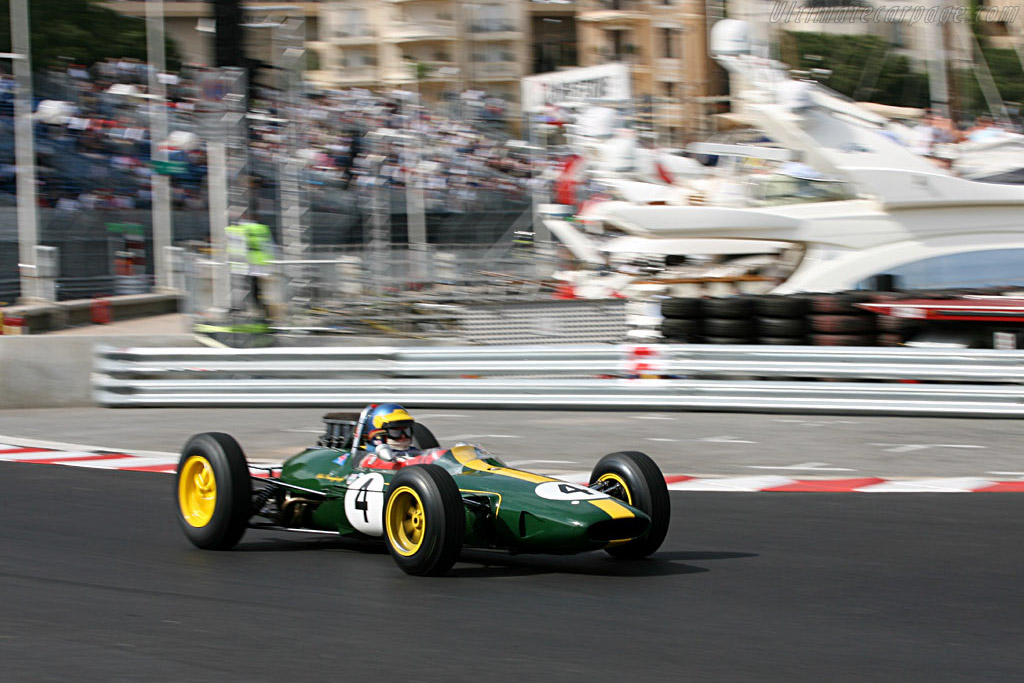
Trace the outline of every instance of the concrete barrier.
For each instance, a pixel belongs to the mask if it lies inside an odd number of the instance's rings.
[[[64,329],[68,327],[94,322],[93,318],[97,311],[99,302],[108,302],[101,305],[109,315],[109,322],[163,314],[180,312],[182,299],[179,293],[151,293],[113,296],[97,299],[83,299],[49,303],[17,305],[3,308],[4,317],[15,317],[24,321],[21,334],[36,334]]]
[[[161,335],[29,336],[0,336],[0,409],[73,407],[95,405],[91,393],[91,380],[96,346],[141,347],[179,347],[200,345],[192,335],[184,334]]]

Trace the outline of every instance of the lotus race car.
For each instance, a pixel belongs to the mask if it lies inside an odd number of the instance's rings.
[[[588,487],[512,468],[481,448],[463,444],[444,449],[421,423],[413,424],[414,443],[422,452],[404,461],[385,461],[366,449],[360,430],[364,415],[332,413],[324,416],[325,431],[316,444],[275,467],[250,465],[237,441],[227,434],[211,432],[191,436],[182,452],[176,476],[177,517],[188,539],[200,549],[229,549],[239,542],[247,528],[337,534],[345,537],[383,539],[399,568],[412,575],[440,575],[451,569],[464,547],[518,553],[572,554],[602,549],[617,558],[644,558],[657,551],[667,534],[671,505],[664,477],[655,462],[642,452],[627,451],[608,454],[594,466]]]

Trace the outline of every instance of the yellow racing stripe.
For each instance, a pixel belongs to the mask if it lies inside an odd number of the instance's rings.
[[[613,519],[618,519],[634,517],[633,512],[619,502],[611,498],[589,501],[593,505],[597,507],[609,515]]]
[[[492,465],[478,458],[475,448],[469,446],[458,446],[451,449],[451,453],[460,464],[469,469],[501,475],[533,483],[543,483],[557,480],[552,478],[512,469]]]

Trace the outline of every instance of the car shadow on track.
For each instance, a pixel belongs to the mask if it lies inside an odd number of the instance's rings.
[[[691,564],[697,562],[738,559],[757,557],[757,553],[721,551],[661,551],[648,558],[640,560],[624,560],[613,558],[600,551],[568,556],[548,555],[511,555],[485,550],[464,550],[459,561],[447,575],[454,578],[484,578],[522,576],[559,573],[595,576],[631,577],[679,575],[709,572],[708,568]],[[388,555],[386,547],[378,541],[337,538],[312,538],[298,534],[294,536],[273,537],[239,543],[235,552],[269,552],[348,551],[369,554]]]
[[[292,535],[261,538],[240,542],[232,552],[302,552],[315,551],[320,552],[334,550],[353,551],[370,554],[382,554],[387,555],[387,548],[379,541],[343,538],[327,536],[319,537],[298,533]]]
[[[702,552],[661,552],[642,560],[620,560],[598,552],[571,556],[529,555],[510,556],[482,551],[467,550],[463,552],[459,563],[449,572],[449,576],[460,578],[533,575],[537,574],[560,573],[596,576],[631,577],[678,575],[709,572],[708,568],[693,565],[686,562],[757,557],[754,553],[708,551]],[[466,564],[483,565],[473,567]]]

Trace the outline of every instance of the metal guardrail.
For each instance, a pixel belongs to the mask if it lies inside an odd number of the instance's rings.
[[[418,407],[619,409],[626,410],[700,410],[749,412],[852,413],[1011,417],[1024,416],[1024,351],[920,349],[905,348],[687,345],[597,345],[458,347],[320,347],[244,349],[181,348],[97,348],[93,378],[93,396],[98,404],[110,407],[251,406],[358,406],[386,398]]]

